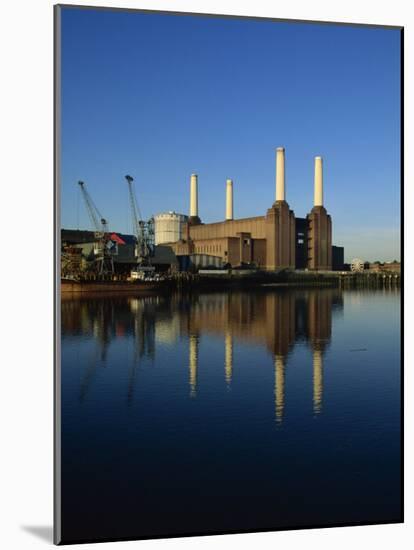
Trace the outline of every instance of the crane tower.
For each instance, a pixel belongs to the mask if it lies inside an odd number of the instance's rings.
[[[133,177],[127,174],[125,178],[127,182],[128,186],[131,211],[134,228],[134,234],[136,239],[135,256],[137,263],[137,268],[143,270],[147,270],[151,269],[151,259],[154,255],[155,248],[154,241],[154,219],[152,218],[146,221],[142,220],[141,212],[140,212],[136,198],[133,185]]]
[[[114,270],[113,256],[114,252],[114,244],[109,237],[107,220],[102,216],[91,197],[83,181],[78,182],[86,208],[94,229],[95,244],[94,245],[94,254],[96,270],[99,275],[113,274]]]

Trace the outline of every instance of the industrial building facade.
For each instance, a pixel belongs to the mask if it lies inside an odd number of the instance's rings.
[[[94,232],[89,230],[83,230],[61,229],[62,257],[62,275],[65,276],[64,256],[64,252],[69,247],[78,252],[79,260],[80,264],[79,268],[84,270],[88,264],[92,265],[95,259],[94,250],[96,241]],[[111,233],[110,236],[111,241],[116,244],[113,253],[114,273],[117,275],[129,275],[132,270],[137,268],[137,259],[135,254],[136,242],[135,236],[121,233]],[[180,263],[170,247],[160,245],[155,247],[155,252],[151,262],[158,272],[164,272],[170,270],[180,270]]]
[[[323,174],[321,157],[315,157],[314,189],[314,206],[306,218],[296,218],[285,199],[285,151],[282,146],[276,149],[276,184],[275,201],[264,216],[239,219],[233,219],[233,181],[229,179],[226,183],[226,219],[220,222],[204,224],[199,217],[198,202],[198,179],[196,174],[191,174],[190,185],[190,215],[187,221],[182,224],[181,238],[169,243],[177,256],[199,254],[210,255],[233,267],[248,265],[267,270],[292,269],[327,270],[342,269],[340,262],[341,253],[335,255],[335,265],[332,258],[332,221],[323,204]]]

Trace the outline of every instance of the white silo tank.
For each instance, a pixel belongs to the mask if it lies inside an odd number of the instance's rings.
[[[155,238],[155,245],[176,242],[182,239],[183,235],[183,227],[186,222],[187,224],[188,217],[182,214],[179,214],[173,211],[165,213],[161,213],[155,216],[154,215],[155,228],[154,226]]]

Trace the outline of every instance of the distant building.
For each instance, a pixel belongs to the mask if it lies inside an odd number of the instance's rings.
[[[371,271],[378,272],[391,272],[400,273],[401,271],[401,266],[400,262],[377,262],[373,263],[369,263],[368,269]]]
[[[335,271],[343,271],[344,269],[344,247],[334,246],[332,246],[332,269]]]

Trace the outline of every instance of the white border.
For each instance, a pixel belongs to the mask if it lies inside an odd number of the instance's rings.
[[[47,543],[21,526],[52,526],[52,446],[53,270],[53,198],[52,193],[53,171],[53,2],[49,0],[22,0],[2,3],[0,23],[1,79],[0,89],[1,181],[0,208],[1,234],[4,254],[0,263],[1,315],[1,409],[0,498],[2,527],[0,531],[1,546],[8,549],[21,548],[27,549]],[[283,18],[385,24],[405,26],[405,118],[406,132],[405,155],[406,181],[414,182],[412,155],[414,150],[412,135],[413,110],[408,100],[414,96],[413,76],[414,66],[412,27],[414,20],[410,13],[410,3],[402,0],[367,2],[359,0],[335,1],[329,0],[249,1],[243,0],[87,1],[78,0],[78,4],[196,12],[263,16]],[[414,388],[413,377],[409,371],[413,356],[410,346],[410,329],[406,326],[406,435],[406,525],[344,528],[135,542],[106,543],[106,548],[136,545],[145,548],[168,545],[173,550],[189,549],[192,545],[222,548],[260,546],[265,549],[305,547],[310,550],[362,548],[365,544],[381,549],[412,547],[408,539],[414,539],[412,494],[413,490],[413,399],[408,388]],[[413,224],[407,211],[414,198],[412,185],[405,189],[406,219],[406,242],[413,240]],[[413,262],[406,247],[406,312],[412,302],[410,279],[413,274]]]

